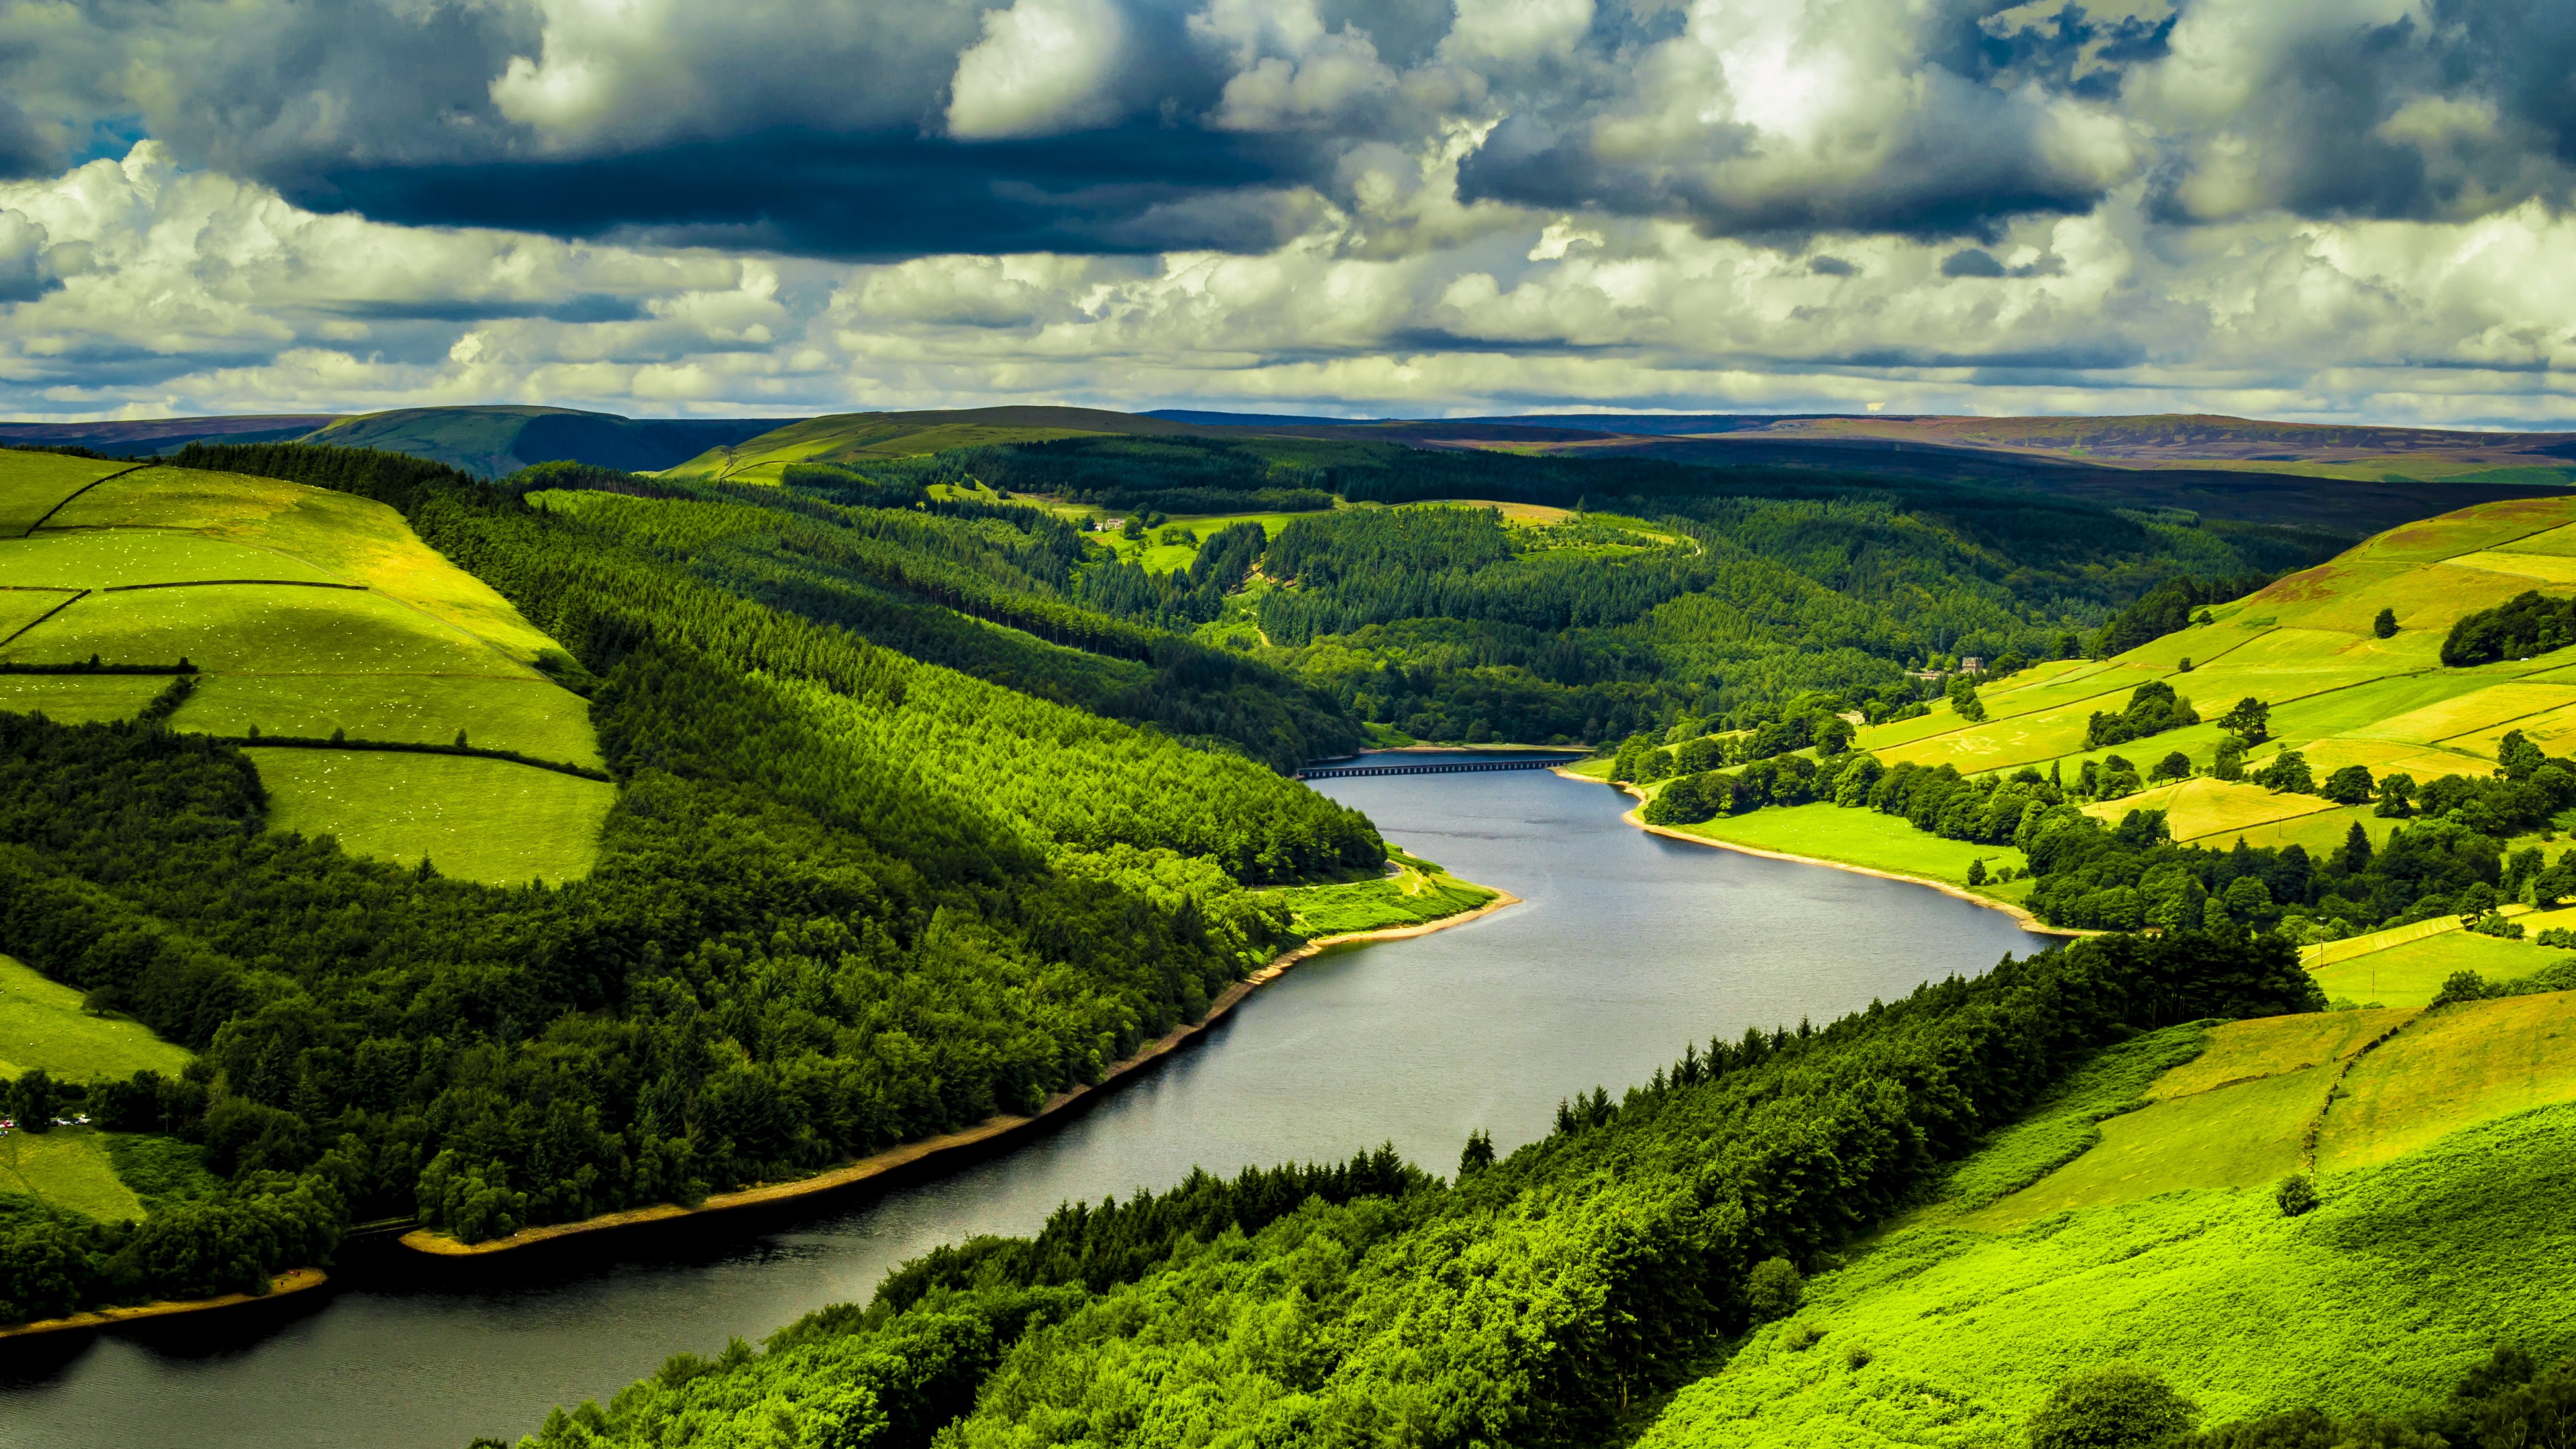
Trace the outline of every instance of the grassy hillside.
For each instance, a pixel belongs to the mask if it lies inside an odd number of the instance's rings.
[[[627,471],[649,471],[670,466],[707,449],[737,443],[776,427],[773,419],[638,419],[551,407],[487,405],[404,409],[337,420],[295,438],[316,445],[376,449],[432,459],[484,476],[504,476],[536,463],[562,459]]]
[[[776,483],[791,463],[847,463],[927,455],[950,450],[1095,436],[1191,436],[1212,430],[1153,417],[1071,407],[1014,406],[980,409],[832,415],[789,423],[728,446],[714,446],[666,470],[670,477],[714,481]]]
[[[0,954],[0,1078],[13,1078],[31,1069],[41,1069],[57,1080],[74,1081],[127,1077],[144,1069],[175,1075],[189,1060],[187,1052],[152,1035],[148,1029],[125,1017],[84,1012],[82,992],[50,980],[11,957]]]
[[[1947,1194],[1808,1281],[1803,1307],[1742,1341],[1723,1370],[1680,1392],[1640,1442],[1648,1446],[1954,1446],[2019,1443],[2026,1417],[2061,1378],[2117,1360],[2157,1370],[2216,1423],[2303,1406],[2391,1412],[2436,1402],[2499,1341],[2545,1356],[2576,1345],[2576,1231],[2548,1206],[2576,1186],[2576,994],[2563,993],[2416,1011],[2327,1013],[2178,1028],[2102,1054],[2098,1066],[1953,1173]],[[1983,1205],[1977,1188],[2072,1129],[2093,1142],[2027,1186]],[[2324,1205],[2294,1218],[2274,1204],[2273,1184],[2313,1168]],[[2190,1058],[2149,1077],[2134,1069],[2159,1055]]]
[[[192,688],[171,718],[174,728],[232,739],[479,748],[594,771],[603,764],[584,700],[548,678],[537,661],[562,652],[491,589],[426,547],[392,508],[350,495],[261,477],[0,452],[0,510],[24,522],[0,540],[0,672],[104,666],[160,670],[161,674],[0,673],[0,705],[68,722],[134,717],[190,666]],[[273,746],[253,750],[280,826],[339,837],[351,848],[484,880],[564,879],[587,872],[614,788],[603,781],[495,759]]]

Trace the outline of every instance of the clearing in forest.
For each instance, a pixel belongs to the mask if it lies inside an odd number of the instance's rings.
[[[190,1061],[190,1053],[153,1035],[149,1028],[121,1016],[91,1014],[83,1009],[81,991],[51,980],[13,958],[0,954],[0,1077],[13,1078],[31,1069],[41,1069],[60,1082],[120,1079],[146,1069],[174,1076]]]

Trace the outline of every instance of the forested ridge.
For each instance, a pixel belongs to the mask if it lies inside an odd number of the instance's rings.
[[[536,1438],[545,1447],[753,1443],[767,1424],[820,1425],[852,1445],[1008,1445],[1242,1442],[1443,1445],[1590,1442],[1628,1405],[1685,1376],[1712,1341],[1750,1321],[1757,1265],[1831,1251],[1881,1219],[2098,1045],[2181,1020],[2315,1009],[2315,991],[2285,944],[2229,933],[2102,939],[1938,983],[1833,1023],[1709,1042],[1617,1100],[1599,1091],[1568,1103],[1553,1135],[1502,1158],[1472,1140],[1452,1182],[1416,1174],[1378,1154],[1347,1166],[1196,1179],[1164,1196],[1064,1210],[1033,1240],[981,1240],[935,1253],[893,1274],[869,1307],[832,1308],[712,1361],[684,1355],[610,1402],[557,1413]]]
[[[623,787],[593,876],[561,887],[496,888],[344,855],[332,842],[266,832],[259,779],[239,750],[144,719],[78,727],[0,714],[0,937],[19,958],[202,1054],[185,1076],[93,1085],[86,1100],[107,1127],[174,1134],[200,1145],[222,1189],[125,1227],[11,1208],[0,1226],[0,1318],[47,1317],[89,1302],[260,1289],[271,1271],[324,1259],[344,1222],[403,1215],[469,1239],[816,1170],[892,1143],[1035,1107],[1183,1021],[1289,941],[1287,905],[1245,887],[1373,871],[1386,852],[1366,820],[1255,763],[908,657],[842,627],[827,605],[865,571],[830,557],[805,611],[758,601],[764,578],[724,549],[749,511],[766,558],[909,537],[908,567],[993,526],[969,518],[843,519],[829,503],[786,514],[694,499],[660,502],[651,528],[528,507],[517,494],[426,465],[307,448],[243,460],[398,503],[424,538],[492,583],[572,651],[540,664],[590,698],[604,753]]]
[[[1704,468],[1639,458],[1585,459],[1419,449],[1346,439],[1093,437],[790,469],[784,489],[731,490],[956,512],[924,491],[936,484],[972,485],[1145,514],[1294,514],[1265,545],[1237,523],[1229,540],[1207,539],[1186,569],[1160,573],[1086,554],[1079,534],[1035,506],[978,506],[1042,544],[1047,566],[1016,565],[1054,599],[1091,611],[1098,652],[1138,657],[1101,628],[1106,621],[1233,645],[1239,658],[1293,675],[1354,717],[1418,739],[1596,744],[1686,716],[1753,719],[1812,689],[1906,691],[1906,670],[1960,657],[2118,652],[2139,629],[2163,630],[2174,604],[2233,597],[2275,574],[2329,557],[2345,541],[2311,531],[2204,520],[2180,510],[2138,511],[1929,480],[1781,468]],[[1334,507],[1336,497],[1361,506],[1478,499],[1583,511],[1575,520],[1535,529],[1456,507]],[[950,593],[939,600],[1068,643],[1062,614]],[[647,479],[647,492],[691,487]],[[1240,610],[1225,601],[1249,582]]]

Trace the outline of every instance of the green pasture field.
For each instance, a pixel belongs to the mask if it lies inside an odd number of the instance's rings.
[[[2324,1105],[2334,1074],[2330,1070],[2312,1069],[2279,1074],[2153,1104],[2103,1123],[2101,1144],[2032,1186],[1959,1220],[1962,1225],[1989,1231],[2010,1231],[2069,1210],[2117,1205],[2181,1188],[2238,1188],[2267,1186],[2300,1169],[2306,1125]]]
[[[25,535],[51,511],[92,483],[133,466],[119,461],[85,459],[63,455],[0,449],[0,541]]]
[[[2204,1050],[2188,1063],[2180,1064],[2158,1077],[2141,1095],[2148,1102],[2173,1101],[2228,1087],[2244,1081],[2288,1074],[2337,1063],[2362,1051],[2372,1041],[2411,1021],[2417,1013],[2409,1010],[2362,1010],[2306,1013],[2228,1022],[2210,1028]]]
[[[1106,435],[1088,430],[940,422],[927,424],[892,415],[831,415],[798,421],[725,449],[713,449],[663,471],[661,476],[742,482],[780,482],[787,464],[808,461],[858,463],[867,459],[918,456],[950,449]]]
[[[1821,802],[1720,817],[1700,824],[1665,828],[1709,840],[1851,864],[1876,870],[1964,884],[1969,864],[1982,858],[1990,873],[2006,866],[2026,870],[2027,860],[2017,848],[1947,840],[1918,830],[1902,818]]]
[[[2317,1166],[2327,1172],[2376,1165],[2423,1149],[2456,1130],[2532,1109],[2576,1101],[2576,992],[2553,992],[2455,1005],[2427,1014],[2356,1063],[2343,1083],[2317,1142]]]
[[[2563,745],[2576,737],[2576,701],[2565,706],[2500,722],[2474,732],[2454,737],[2442,742],[2448,748],[2472,752],[2490,760],[2497,756],[2504,733],[2518,731],[2549,753],[2564,753]],[[2571,687],[2564,684],[2546,687]]]
[[[2525,580],[2524,588],[2563,589],[2576,585],[2576,557],[2508,549],[2465,554],[2447,561],[2450,567],[2482,570]]]
[[[2098,802],[2082,807],[2087,814],[2115,823],[2134,809],[2159,809],[2168,812],[2168,827],[2174,839],[2182,842],[2220,834],[2231,835],[2258,825],[2337,808],[2316,796],[2274,793],[2264,787],[2201,776],[2112,801]]]
[[[82,1010],[83,993],[56,982],[11,957],[0,955],[0,1075],[12,1078],[39,1067],[57,1080],[82,1082],[125,1078],[145,1069],[175,1077],[191,1060],[190,1052],[155,1036],[147,1027],[121,1016],[96,1016]]]
[[[1881,760],[1890,764],[1909,760],[1928,765],[1950,764],[1967,773],[2013,768],[2026,763],[2042,762],[2080,751],[2093,712],[2110,712],[2125,707],[2130,691],[2122,690],[2053,710],[2026,714],[1967,727],[1878,751]],[[1948,706],[1935,704],[1936,712],[1946,712]]]
[[[0,542],[0,559],[5,559],[11,584],[83,589],[156,584],[257,581],[308,583],[347,582],[309,561],[281,551],[189,533],[136,528],[73,531],[48,530],[28,539]]]
[[[348,852],[412,863],[427,857],[443,875],[489,883],[562,882],[587,876],[595,864],[601,830],[617,795],[614,785],[505,761],[467,756],[256,747],[249,752],[270,799],[269,827],[311,835],[334,835]]]
[[[2497,547],[2561,527],[2576,519],[2576,505],[2562,498],[2509,499],[2478,505],[2388,531],[2365,542],[2354,552],[2368,561],[2429,562]]]
[[[1289,904],[1294,930],[1308,939],[1422,924],[1478,908],[1495,899],[1497,892],[1456,879],[1426,863],[1400,864],[1397,875],[1346,883],[1284,888],[1264,893]]]
[[[2162,1374],[2214,1424],[2315,1403],[2333,1412],[2394,1411],[2439,1400],[2499,1343],[2518,1344],[2543,1361],[2576,1347],[2576,1224],[2562,1208],[2576,1192],[2576,1106],[2557,1106],[2476,1127],[2393,1163],[2325,1177],[2318,1211],[2284,1218],[2264,1183],[2242,1190],[2184,1188],[2116,1206],[2078,1211],[2002,1236],[1937,1226],[1888,1234],[1847,1267],[1812,1278],[1800,1314],[1748,1336],[1724,1370],[1681,1391],[1639,1442],[1643,1449],[1844,1449],[1848,1446],[2002,1446],[2022,1443],[2028,1414],[2071,1372],[2122,1360]],[[1803,1353],[1789,1347],[1792,1322],[1822,1333]]]
[[[52,520],[46,529],[180,529],[291,555],[349,583],[359,584],[485,642],[524,665],[554,644],[487,584],[453,565],[419,539],[393,508],[351,495],[266,478],[152,467],[94,488]]]
[[[0,1137],[0,1193],[13,1193],[34,1199],[49,1209],[79,1214],[107,1223],[143,1218],[145,1206],[118,1174],[104,1142],[106,1134],[90,1128],[55,1128],[41,1134],[18,1130]]]
[[[138,675],[48,675],[0,674],[0,712],[41,714],[60,723],[75,724],[127,719],[131,718],[172,682],[168,676]]]
[[[2251,847],[2276,848],[2298,843],[2316,859],[2342,846],[2353,823],[2360,823],[2375,849],[2385,844],[2389,835],[2407,822],[2376,817],[2369,806],[2338,807],[2269,824],[2250,827],[2238,833]],[[2222,843],[2232,847],[2235,835]]]
[[[537,759],[600,768],[604,765],[588,715],[588,701],[544,679],[372,674],[316,675],[219,674],[203,677],[197,690],[171,719],[174,729],[238,738],[256,727],[263,735],[322,739],[342,729],[351,739],[448,744],[462,731],[472,746],[517,752]]]
[[[2576,684],[2494,681],[2449,699],[2382,719],[2347,731],[2363,738],[2431,744],[2447,741],[2456,737],[2509,727],[2512,722],[2576,704]]]
[[[2148,1033],[2097,1052],[2019,1121],[1995,1133],[1980,1151],[1953,1171],[1945,1184],[1941,1201],[1911,1222],[1943,1221],[1981,1209],[2027,1187],[2093,1148],[2101,1140],[2100,1123],[2144,1106],[2153,1087],[2205,1052],[2209,1024],[2193,1023]]]
[[[215,584],[89,594],[0,649],[0,660],[39,663],[77,662],[95,653],[110,662],[169,664],[184,658],[212,672],[300,674],[442,674],[484,678],[543,677],[494,647],[423,612],[368,590],[281,585]]]
[[[2502,552],[2565,556],[2576,556],[2576,524],[2571,524],[2516,540],[2501,546]]]
[[[6,641],[78,596],[74,590],[12,587],[0,590],[0,642]],[[0,560],[7,560],[6,549],[15,546],[0,541]]]
[[[2510,941],[2462,930],[2453,930],[2339,960],[2310,971],[2328,998],[2394,1007],[2427,1006],[2452,974],[2468,970],[2492,981],[2514,980],[2531,974],[2549,963],[2559,954],[2524,941]]]

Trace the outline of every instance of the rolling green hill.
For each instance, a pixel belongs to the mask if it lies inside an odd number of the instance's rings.
[[[0,706],[71,722],[132,718],[191,667],[172,727],[237,740],[305,740],[253,749],[277,824],[313,835],[337,835],[348,848],[493,882],[586,875],[614,788],[602,779],[500,759],[309,745],[456,746],[496,751],[596,774],[603,763],[584,700],[547,677],[536,662],[561,650],[491,589],[431,551],[390,507],[346,494],[277,480],[165,467],[139,467],[0,451],[0,508],[27,525],[1,540]],[[153,669],[162,673],[85,672],[94,657],[102,667]]]
[[[2576,1345],[2576,1229],[2550,1207],[2576,1188],[2576,993],[2563,992],[2416,1011],[2335,1012],[2175,1028],[2105,1052],[2055,1098],[1956,1170],[1943,1197],[1860,1246],[1807,1284],[1803,1308],[1741,1341],[1722,1370],[1681,1391],[1639,1443],[1652,1449],[2019,1444],[2028,1414],[2067,1375],[2119,1361],[2157,1371],[2216,1423],[2315,1405],[2337,1414],[2402,1411],[2436,1403],[2499,1342],[2545,1357]],[[2273,1184],[2312,1171],[2323,1206],[2297,1217],[2275,1206]]]
[[[614,415],[538,406],[487,405],[405,409],[341,419],[295,439],[317,445],[377,449],[433,459],[485,476],[504,476],[541,461],[566,460],[626,471],[648,471],[668,467],[703,450],[740,442],[777,426],[775,420],[751,419],[634,420]]]
[[[2442,663],[2444,642],[2459,620],[2531,591],[2547,597],[2576,593],[2576,500],[2516,500],[2466,509],[2391,531],[2239,600],[2199,611],[2200,621],[2107,659],[2046,662],[1977,691],[1983,721],[1938,706],[1928,716],[1859,729],[1851,746],[1883,767],[1954,771],[1982,788],[2064,781],[2084,814],[2112,827],[2136,811],[2159,812],[2173,842],[2227,853],[2239,842],[2276,853],[2293,845],[2320,864],[2342,849],[2356,826],[2376,850],[2420,816],[2325,798],[2322,781],[2341,769],[2426,784],[2445,777],[2490,781],[2509,734],[2548,754],[2576,746],[2576,648],[2459,667]],[[2027,842],[2013,830],[1932,839],[1902,816],[1816,803],[1725,814],[1679,828],[1713,839],[1965,883],[1968,866],[2025,868]],[[2311,939],[2310,957],[2334,996],[2401,1006],[2428,1003],[2453,969],[2502,980],[2535,974],[2559,958],[2529,941],[2460,937],[2458,919],[2437,910],[2383,934],[2376,918],[2351,918]],[[2202,722],[2087,749],[2095,716],[2121,714],[2142,685],[2164,685],[2195,705]],[[2243,754],[2244,779],[2215,776],[2224,713],[2247,697],[2269,705],[2268,738]],[[2486,851],[2560,857],[2559,823],[2543,817],[2498,825],[2479,818]],[[2292,753],[2304,760],[2310,783],[2293,789],[2253,778]],[[2119,760],[2135,770],[2125,786],[2091,796],[2075,788],[2090,769],[2110,779]],[[2034,897],[2028,877],[1980,887],[2007,901]],[[2520,911],[2508,883],[2490,875],[2509,916]],[[2170,760],[2185,778],[2141,781]],[[2555,914],[2530,917],[2532,932],[2562,924]],[[2383,638],[2374,623],[2387,610],[2395,631]]]
[[[728,445],[716,445],[665,470],[670,477],[714,481],[776,483],[791,463],[846,463],[922,456],[949,450],[1097,436],[1171,437],[1208,435],[1219,430],[1152,417],[1085,408],[1038,406],[1010,406],[979,409],[829,415],[790,423]]]

